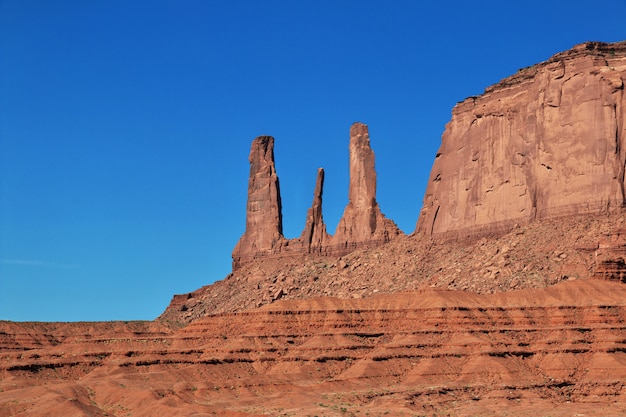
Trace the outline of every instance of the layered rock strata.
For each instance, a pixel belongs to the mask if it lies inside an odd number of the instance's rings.
[[[616,281],[626,282],[626,229],[618,229],[598,242],[598,247],[594,254],[595,260],[595,268],[592,276],[597,279],[611,280]]]
[[[367,125],[355,122],[350,128],[350,169],[349,202],[340,221],[334,237],[327,233],[322,214],[322,199],[324,172],[320,167],[318,171],[312,206],[308,211],[305,228],[300,238],[286,239],[282,233],[281,199],[273,152],[274,138],[267,136],[258,137],[253,141],[250,154],[250,173],[245,232],[232,253],[234,270],[258,258],[300,253],[308,253],[324,256],[341,256],[358,248],[373,247],[384,244],[402,233],[394,222],[386,218],[382,213],[376,199],[376,178],[374,153],[371,149]]]
[[[112,416],[196,416],[361,415],[501,415],[506,408],[510,415],[623,415],[626,411],[626,304],[626,286],[615,282],[582,280],[542,289],[487,295],[429,289],[424,291],[387,295],[361,300],[341,300],[327,297],[300,301],[283,301],[261,309],[204,317],[177,331],[155,323],[13,323],[0,321],[0,416]]]
[[[615,210],[624,206],[624,168],[626,160],[626,140],[624,80],[626,76],[626,42],[607,44],[594,42],[579,45],[544,62],[525,69],[489,88],[481,96],[468,98],[454,107],[451,120],[447,125],[432,169],[416,231],[422,234],[447,238],[464,239],[510,230],[514,225],[527,223],[537,219],[581,213],[595,213]]]

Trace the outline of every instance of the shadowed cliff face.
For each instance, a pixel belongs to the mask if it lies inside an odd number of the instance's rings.
[[[481,97],[471,97],[457,105],[442,137],[442,143],[435,159],[416,231],[421,234],[462,239],[509,230],[514,226],[539,219],[572,214],[610,211],[624,205],[624,176],[626,128],[624,121],[625,108],[624,83],[626,76],[626,42],[614,44],[587,43],[555,56],[546,62],[527,68],[491,87]]]
[[[266,136],[258,137],[253,141],[250,154],[250,178],[248,188],[248,199],[246,217],[246,230],[233,251],[233,271],[256,259],[271,256],[282,256],[309,253],[324,256],[341,256],[359,248],[374,247],[386,243],[401,234],[399,228],[382,214],[376,200],[376,187],[375,156],[371,148],[367,125],[355,122],[350,128],[350,167],[349,202],[339,223],[334,237],[327,233],[322,214],[322,198],[324,171],[320,167],[317,177],[312,206],[308,211],[305,228],[300,238],[286,240],[282,233],[281,199],[274,161],[273,148],[274,138]]]

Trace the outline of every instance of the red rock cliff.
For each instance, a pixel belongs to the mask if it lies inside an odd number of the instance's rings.
[[[580,213],[594,213],[613,210],[624,205],[624,168],[626,160],[626,141],[624,81],[626,77],[626,42],[607,44],[593,42],[579,45],[544,62],[521,70],[516,74],[487,89],[483,95],[469,98],[454,107],[451,120],[447,125],[432,169],[416,231],[421,234],[461,239],[505,231],[517,224],[527,223],[536,219]]]

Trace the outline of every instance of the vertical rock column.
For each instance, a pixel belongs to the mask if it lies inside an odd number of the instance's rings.
[[[371,148],[367,124],[355,123],[350,127],[350,141],[349,145],[350,165],[349,201],[340,220],[332,240],[332,249],[338,253],[347,252],[360,247],[375,246],[387,242],[401,233],[395,223],[383,215],[376,200],[376,182],[375,159],[374,153]]]
[[[282,232],[282,213],[279,180],[276,173],[273,148],[274,144],[274,138],[270,136],[260,136],[253,140],[249,157],[250,170],[246,216],[246,230],[234,249],[232,254],[233,262],[233,270],[256,257],[280,252],[285,242]]]
[[[304,230],[300,239],[306,251],[310,253],[322,254],[325,245],[329,237],[323,220],[322,211],[322,198],[324,178],[324,169],[319,167],[317,175],[313,201],[311,207],[308,211]]]

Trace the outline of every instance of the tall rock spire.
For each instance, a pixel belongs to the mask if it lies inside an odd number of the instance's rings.
[[[317,174],[314,196],[312,204],[308,211],[304,230],[301,236],[302,243],[307,252],[319,254],[322,253],[324,247],[329,237],[323,220],[322,211],[322,198],[324,178],[324,172],[323,168],[319,168]]]
[[[366,209],[377,205],[376,200],[376,183],[375,156],[370,144],[368,129],[367,125],[360,123],[354,123],[350,129],[349,154],[349,170],[350,174],[349,193],[349,201],[352,206],[356,208]]]
[[[282,223],[281,200],[279,182],[275,167],[273,147],[274,143],[274,138],[270,136],[259,136],[252,143],[249,157],[250,171],[248,186],[248,197],[246,215],[246,230],[233,251],[233,269],[237,269],[241,264],[259,255],[265,255],[279,252],[285,240],[282,233]]]
[[[384,216],[376,200],[376,182],[375,159],[374,153],[371,148],[367,124],[355,123],[350,127],[350,141],[349,145],[350,165],[349,201],[340,220],[332,240],[333,250],[341,253],[361,247],[374,246],[387,242],[401,233],[395,223]]]
[[[505,233],[516,226],[547,218],[622,210],[625,205],[626,121],[626,42],[609,44],[588,42],[556,55],[546,61],[524,69],[486,89],[484,94],[466,99],[453,107],[451,120],[446,126],[431,172],[416,230],[420,234],[446,239],[472,240],[485,235]]]
[[[312,205],[308,211],[304,230],[299,238],[287,239],[282,235],[282,225],[281,202],[278,178],[276,174],[273,150],[274,139],[269,136],[260,136],[253,141],[250,154],[250,173],[246,219],[246,229],[232,253],[234,270],[259,258],[271,256],[286,256],[308,254],[322,256],[342,256],[356,249],[374,247],[385,243],[402,233],[394,223],[383,215],[376,201],[376,184],[375,157],[370,145],[368,130],[366,124],[354,123],[350,130],[350,169],[349,202],[338,225],[335,237],[328,234],[322,217],[322,198],[324,178],[324,169],[318,169]]]

